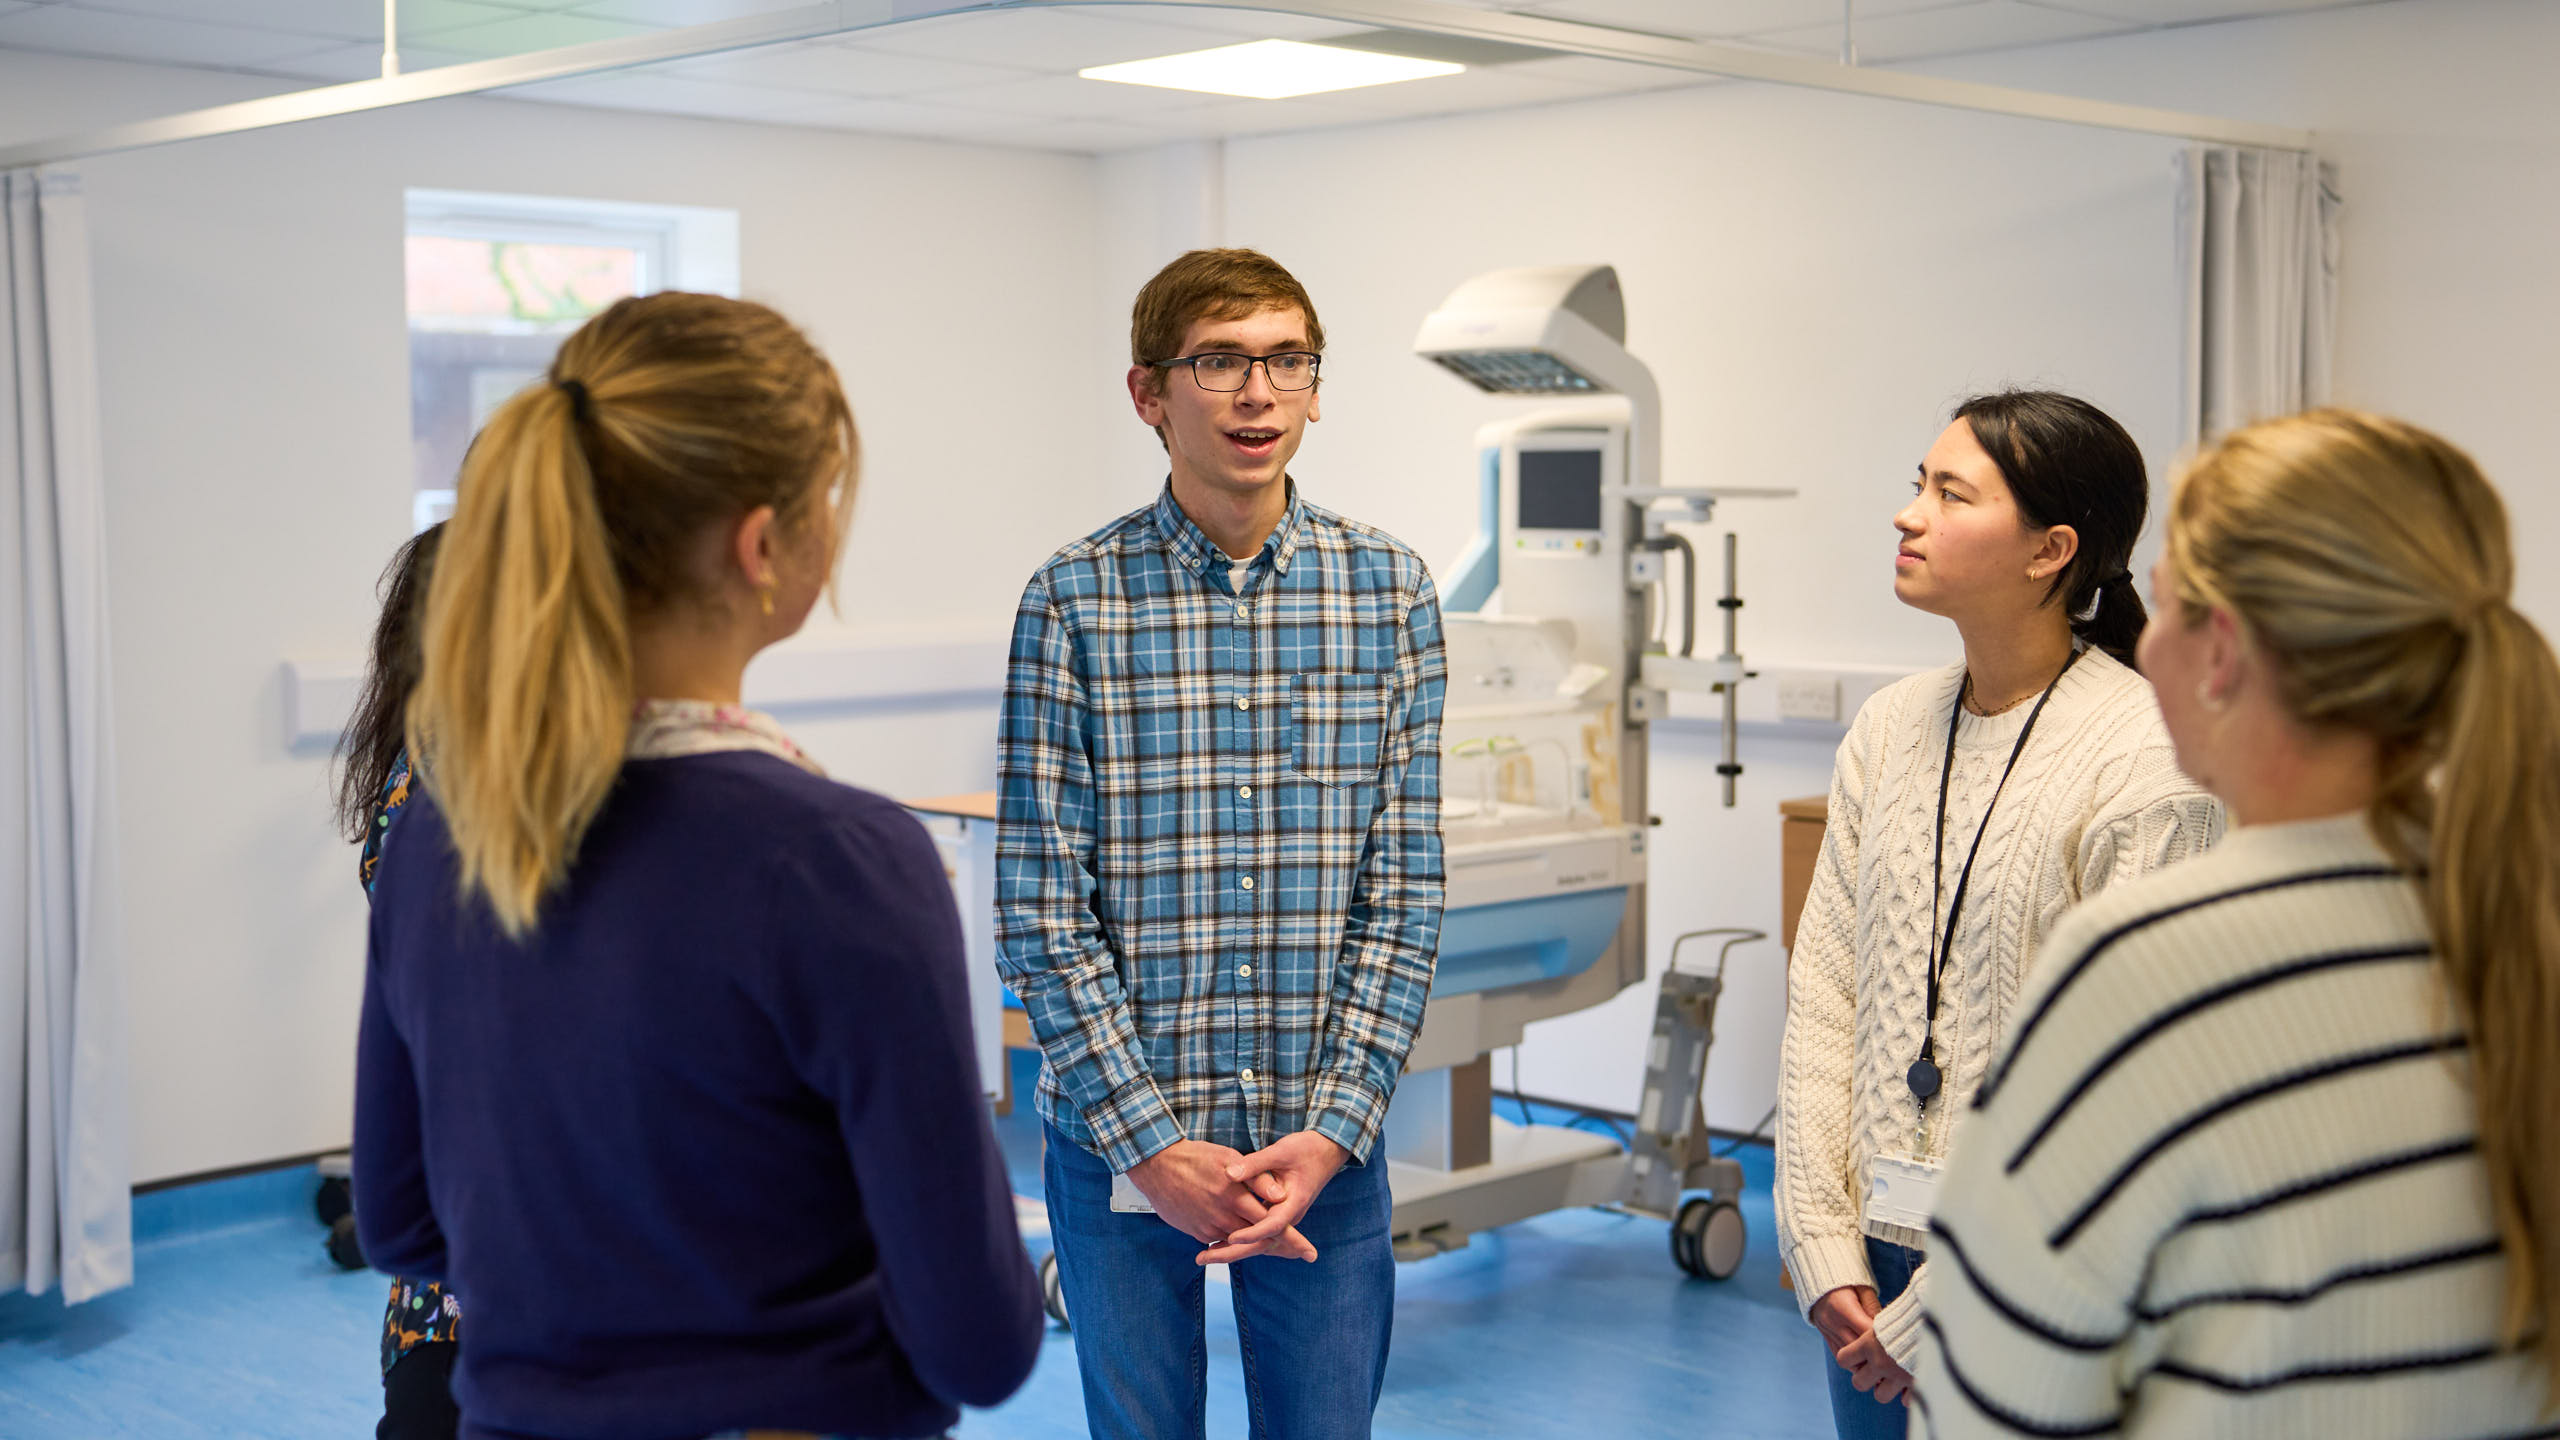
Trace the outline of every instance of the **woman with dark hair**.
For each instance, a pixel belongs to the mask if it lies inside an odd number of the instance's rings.
[[[360,845],[359,878],[369,896],[383,841],[400,807],[406,804],[410,777],[405,732],[405,712],[422,666],[418,635],[427,581],[445,524],[440,521],[403,544],[386,567],[377,588],[380,607],[365,676],[354,713],[336,749],[339,778],[336,813],[345,838]]]
[[[2042,937],[2067,908],[2110,884],[2203,851],[2221,831],[2219,806],[2178,770],[2150,690],[2131,663],[2145,616],[2126,569],[2148,505],[2144,461],[2123,428],[2088,402],[2052,392],[2011,391],[1966,400],[1920,464],[1912,500],[1897,516],[1896,598],[1955,623],[1965,659],[1882,689],[1861,709],[1837,754],[1826,835],[1793,950],[1780,1099],[1776,1211],[1783,1254],[1806,1317],[1825,1339],[1836,1431],[1845,1440],[1905,1434],[1904,1396],[1920,1339],[1919,1272],[1928,1198],[1953,1132],[2007,1027],[2015,994]]]
[[[412,793],[413,775],[405,737],[405,714],[422,666],[418,632],[428,580],[444,527],[441,521],[404,544],[386,568],[379,587],[381,605],[362,691],[353,718],[340,740],[337,812],[343,834],[360,845],[359,878],[370,898],[384,846]],[[457,1351],[460,1307],[455,1297],[435,1282],[394,1278],[380,1342],[385,1412],[377,1427],[377,1440],[454,1440],[460,1418],[450,1392],[450,1377]]]

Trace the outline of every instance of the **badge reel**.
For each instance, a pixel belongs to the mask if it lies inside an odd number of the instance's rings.
[[[1863,1218],[1871,1225],[1881,1223],[1924,1234],[1929,1230],[1942,1167],[1934,1163],[1906,1157],[1879,1156],[1873,1161],[1870,1188]]]

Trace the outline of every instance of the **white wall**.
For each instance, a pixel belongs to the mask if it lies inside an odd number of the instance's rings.
[[[409,516],[401,189],[410,185],[735,207],[741,215],[745,291],[799,319],[840,366],[865,436],[868,469],[841,581],[844,621],[818,613],[811,645],[862,633],[1002,635],[1026,574],[1056,543],[1097,523],[1088,458],[1099,421],[1074,358],[1090,352],[1091,162],[1083,158],[464,99],[96,159],[82,164],[95,249],[126,873],[133,886],[130,925],[135,1178],[143,1181],[320,1149],[345,1141],[363,914],[350,851],[327,828],[325,757],[283,747],[281,661],[361,656],[374,617],[373,582]],[[992,701],[978,698],[791,716],[791,723],[836,775],[902,795],[980,788],[992,781]],[[0,52],[0,134],[42,134],[91,123],[257,93],[255,82]],[[988,344],[1070,359],[1068,371],[989,380],[975,352]]]

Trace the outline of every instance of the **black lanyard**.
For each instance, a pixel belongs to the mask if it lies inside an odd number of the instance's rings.
[[[1940,1003],[1943,969],[1952,950],[1970,876],[1997,801],[2026,746],[2047,702],[2081,652],[2075,651],[2040,696],[2020,732],[1984,812],[1948,906],[1943,938],[1933,947],[1929,967],[1927,1024],[1920,1054],[1907,1072],[1907,1084],[1925,1109],[1928,1100],[1941,1089],[1941,1072],[1934,1060],[1934,1025]],[[1969,675],[1960,685],[1949,723],[1936,810],[1932,897],[1933,913],[1942,895],[1946,811],[1957,738]]]

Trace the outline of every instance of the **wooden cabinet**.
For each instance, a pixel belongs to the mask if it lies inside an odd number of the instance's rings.
[[[1827,795],[1781,801],[1781,942],[1791,956],[1799,917],[1807,895],[1827,825]],[[1781,1284],[1791,1292],[1794,1288],[1792,1277],[1781,1265]]]
[[[1779,808],[1782,816],[1782,876],[1781,944],[1790,951],[1823,839],[1827,817],[1827,796],[1815,796],[1782,801]]]

